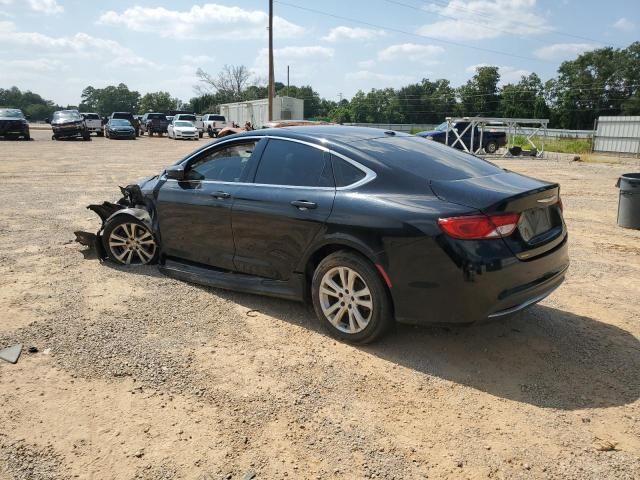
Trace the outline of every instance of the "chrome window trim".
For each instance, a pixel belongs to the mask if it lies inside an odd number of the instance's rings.
[[[243,185],[252,185],[260,187],[273,187],[293,189],[335,190],[340,191],[351,190],[359,187],[374,180],[378,176],[375,172],[367,167],[352,159],[327,147],[302,140],[283,137],[272,135],[266,135],[254,136],[256,135],[239,138],[234,138],[213,143],[210,147],[206,147],[202,150],[184,159],[180,164],[184,165],[196,157],[204,153],[203,150],[213,149],[226,143],[237,142],[241,143],[244,140],[259,140],[263,138],[282,140],[301,144],[312,147],[335,156],[344,160],[365,173],[365,177],[358,181],[352,184],[340,187],[325,187],[303,186],[251,183],[253,182],[224,182],[212,180],[185,180],[181,182],[217,183],[220,184]],[[178,181],[174,179],[167,179],[167,181]]]

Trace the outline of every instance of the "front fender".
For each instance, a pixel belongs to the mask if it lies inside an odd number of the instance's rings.
[[[154,232],[151,216],[147,210],[139,208],[125,208],[115,212],[105,220],[105,224],[117,217],[123,215],[127,215],[132,216],[142,222],[148,227],[150,231]]]

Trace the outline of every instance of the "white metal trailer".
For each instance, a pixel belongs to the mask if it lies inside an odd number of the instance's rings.
[[[234,122],[241,127],[248,121],[256,128],[260,128],[269,121],[268,114],[268,98],[257,100],[224,104],[220,105],[220,114],[226,117],[227,122]],[[285,96],[275,96],[273,104],[273,120],[304,120],[304,100]]]

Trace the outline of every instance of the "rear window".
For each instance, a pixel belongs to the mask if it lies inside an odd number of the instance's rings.
[[[123,112],[119,113],[113,113],[112,118],[117,119],[133,119],[133,115],[130,113],[126,113]]]
[[[186,120],[194,122],[196,121],[196,117],[195,115],[181,114],[179,117],[180,120]]]
[[[85,113],[87,114],[82,114],[86,119],[93,120],[100,120],[100,116],[98,114],[92,113]]]
[[[211,115],[208,117],[210,121],[215,121],[226,122],[226,120],[224,116],[216,115]]]
[[[438,143],[421,137],[406,136],[402,137],[380,138],[365,140],[353,144],[363,151],[378,159],[389,166],[423,178],[427,180],[457,180],[491,175],[503,173],[502,169],[489,162]]]
[[[150,113],[152,114],[148,114],[147,119],[157,119],[166,120],[166,116],[164,114],[158,113]]]

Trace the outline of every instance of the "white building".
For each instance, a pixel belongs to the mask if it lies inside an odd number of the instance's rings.
[[[256,128],[260,128],[269,121],[268,114],[268,98],[263,99],[225,104],[220,105],[220,114],[224,116],[228,122],[233,121],[241,127],[248,121]],[[273,121],[284,120],[304,120],[304,100],[285,96],[275,96],[273,104]]]

